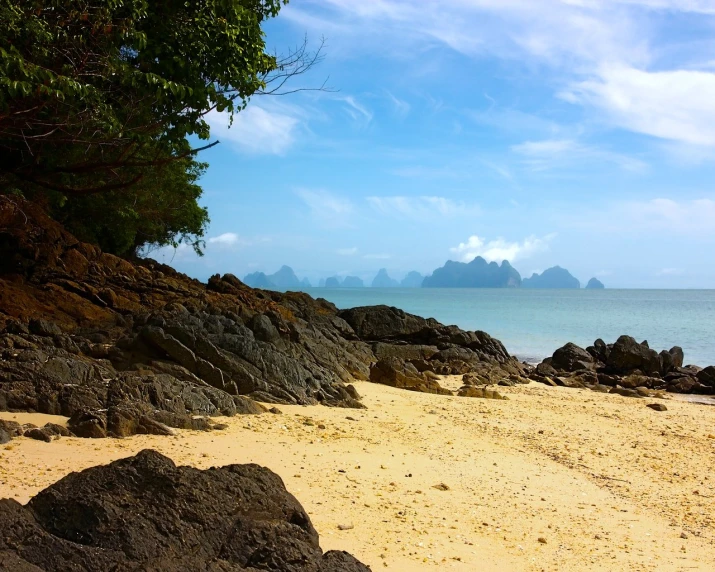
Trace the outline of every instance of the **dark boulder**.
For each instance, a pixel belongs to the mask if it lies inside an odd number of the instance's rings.
[[[572,372],[578,370],[589,369],[593,367],[594,363],[594,358],[590,353],[575,344],[570,342],[555,351],[551,359],[550,365],[555,369],[559,371]]]
[[[661,369],[661,374],[664,376],[673,371],[674,371],[683,366],[684,358],[684,353],[681,347],[675,346],[668,351],[664,350],[660,352],[660,357],[662,366]]]
[[[707,387],[715,388],[715,366],[708,366],[697,373],[697,380],[703,385]]]
[[[632,373],[638,370],[647,375],[660,375],[662,368],[661,358],[657,352],[651,349],[645,344],[640,344],[633,338],[625,335],[620,337],[612,347],[606,363],[607,369],[614,373],[625,374]]]
[[[605,364],[608,360],[612,346],[607,345],[603,340],[599,338],[595,341],[593,346],[586,347],[586,350],[596,361]]]
[[[136,456],[69,475],[40,493],[24,507],[13,500],[0,500],[0,564],[10,563],[12,570],[43,570],[47,572],[70,570],[158,570],[176,572],[185,570],[216,571],[260,570],[282,572],[364,572],[370,569],[345,552],[321,552],[317,534],[307,514],[295,498],[287,492],[280,478],[269,470],[255,465],[234,465],[202,471],[188,467],[176,467],[171,460],[153,451],[143,451]]]

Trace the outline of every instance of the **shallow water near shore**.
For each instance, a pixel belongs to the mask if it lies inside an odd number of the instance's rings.
[[[583,347],[590,346],[597,337],[611,344],[621,335],[628,334],[640,341],[648,340],[650,347],[659,351],[677,345],[684,349],[686,363],[704,366],[715,364],[715,290],[611,290],[447,289],[310,288],[305,290],[312,296],[326,298],[341,309],[364,305],[387,304],[424,317],[433,317],[445,324],[454,324],[464,329],[485,331],[503,342],[509,352],[525,361],[538,362],[566,343],[573,342]]]

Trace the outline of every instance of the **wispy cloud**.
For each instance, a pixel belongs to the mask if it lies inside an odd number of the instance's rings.
[[[680,268],[663,268],[656,273],[657,276],[679,276],[684,274],[684,270]]]
[[[608,162],[613,163],[625,170],[636,172],[644,172],[648,167],[647,163],[636,158],[602,149],[594,146],[586,145],[574,140],[566,139],[550,139],[538,141],[529,141],[512,146],[512,151],[524,157],[524,163],[529,167],[537,171],[577,164],[592,162]]]
[[[548,249],[549,242],[554,238],[556,234],[551,234],[541,238],[534,236],[527,237],[522,242],[510,242],[500,237],[490,241],[476,235],[470,236],[467,241],[450,249],[451,253],[459,254],[461,261],[468,262],[479,256],[488,261],[500,262],[504,260],[512,261],[527,258],[535,253]]]
[[[358,253],[358,248],[356,247],[352,247],[350,248],[344,248],[338,249],[337,248],[336,253],[342,256],[352,256]]]
[[[212,136],[227,142],[242,152],[249,154],[264,154],[283,155],[294,144],[299,123],[299,118],[284,111],[270,111],[265,108],[255,104],[251,104],[244,110],[234,115],[233,123],[231,126],[228,114],[215,111],[210,112],[205,118],[211,128]]]
[[[561,92],[560,96],[570,102],[586,104],[604,111],[611,122],[620,127],[659,138],[695,145],[715,146],[715,72],[684,70],[649,72],[622,65],[610,65],[599,68],[597,77],[574,84],[569,90]]]
[[[344,109],[349,116],[355,121],[367,124],[371,122],[373,118],[373,113],[362,104],[356,100],[356,98],[352,96],[339,97],[338,99],[345,103]]]
[[[375,254],[366,254],[361,258],[368,260],[386,260],[391,258],[391,254],[382,253],[379,253]]]
[[[371,196],[366,198],[369,205],[376,211],[384,215],[421,219],[433,217],[437,215],[444,217],[451,217],[463,215],[472,216],[480,213],[479,206],[453,200],[445,197],[435,196],[419,196],[415,197],[405,196],[387,196],[383,197]]]
[[[602,209],[576,212],[562,218],[568,221],[568,225],[583,229],[591,229],[600,232],[636,233],[641,238],[647,233],[654,233],[660,236],[666,233],[670,236],[690,236],[696,239],[711,238],[715,237],[715,227],[712,222],[715,218],[715,200],[710,197],[690,200],[676,200],[668,198],[661,198],[639,201],[625,201],[614,203]]]
[[[405,117],[410,113],[411,105],[406,101],[402,100],[398,98],[389,91],[386,90],[386,94],[390,101],[393,105],[396,113],[401,117]]]
[[[322,189],[309,189],[301,188],[295,190],[295,194],[299,197],[308,208],[313,218],[318,222],[324,226],[333,228],[337,227],[350,226],[349,219],[354,209],[353,203],[348,199]]]

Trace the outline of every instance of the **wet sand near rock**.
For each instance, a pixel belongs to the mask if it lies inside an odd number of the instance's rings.
[[[180,463],[200,467],[251,462],[266,466],[279,474],[310,515],[320,535],[323,549],[346,549],[375,570],[388,569],[405,571],[434,569],[542,571],[615,570],[660,571],[713,570],[715,538],[715,407],[673,399],[661,400],[669,409],[660,413],[645,407],[653,401],[535,384],[498,389],[509,401],[486,400],[419,394],[363,382],[355,384],[368,410],[352,410],[321,407],[279,406],[282,414],[227,418],[228,430],[205,433],[178,430],[175,437],[137,436],[121,440],[63,438],[50,444],[21,437],[0,448],[0,496],[24,501],[69,472],[127,456],[151,447]],[[0,412],[0,418],[43,424],[52,417]],[[458,388],[459,378],[444,378],[443,385]]]

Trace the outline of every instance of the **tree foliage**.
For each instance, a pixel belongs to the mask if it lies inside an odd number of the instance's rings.
[[[0,0],[0,192],[18,190],[27,196],[42,197],[57,216],[82,234],[120,253],[148,241],[166,245],[193,234],[195,247],[207,222],[207,213],[195,203],[201,191],[195,182],[205,167],[194,159],[196,152],[209,146],[190,149],[186,137],[209,139],[209,128],[204,116],[212,110],[239,112],[253,94],[269,91],[271,81],[281,82],[310,63],[303,52],[283,60],[266,52],[262,24],[277,13],[286,0]]]

